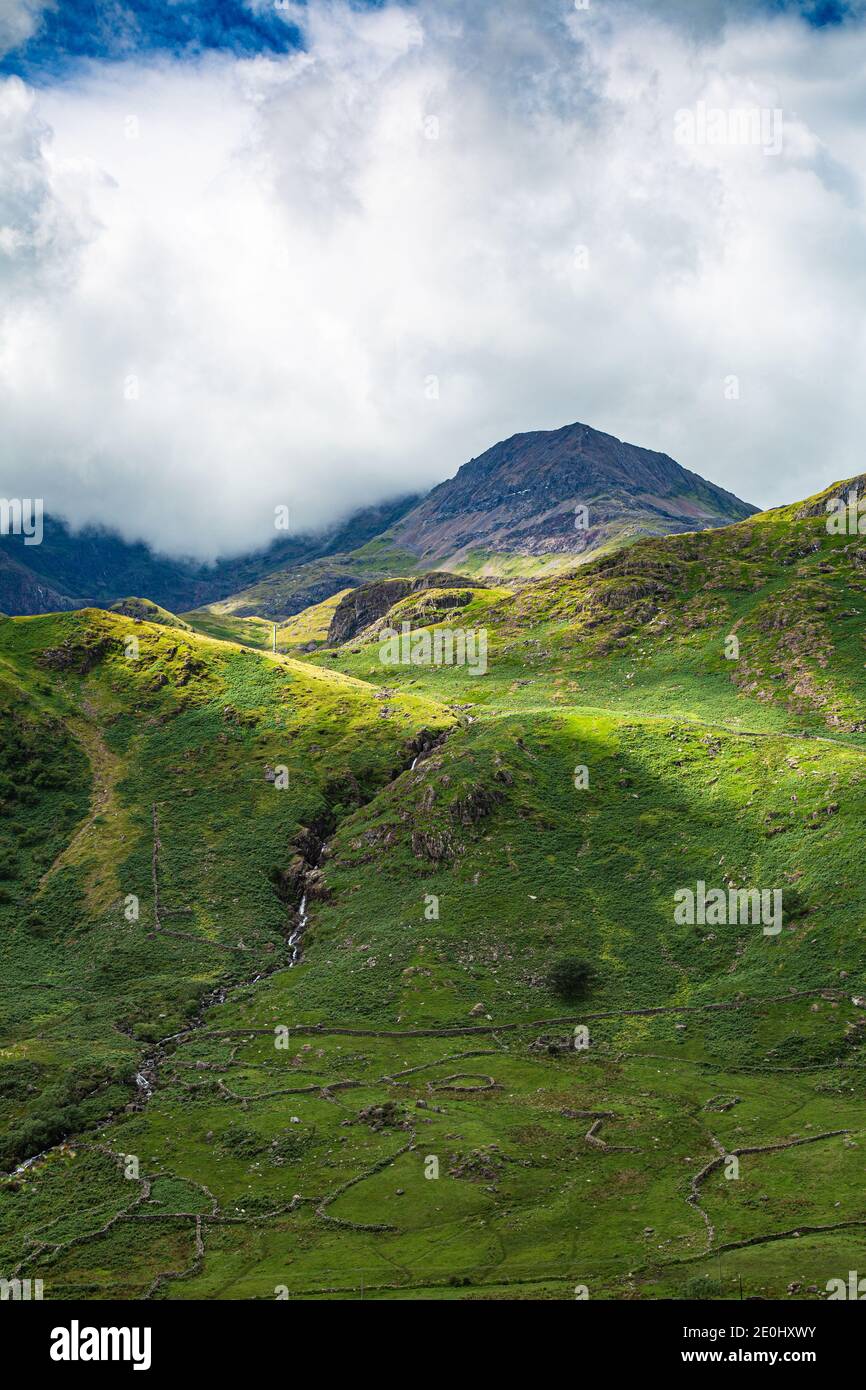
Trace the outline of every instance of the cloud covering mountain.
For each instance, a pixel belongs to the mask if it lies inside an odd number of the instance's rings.
[[[297,530],[317,529],[384,497],[432,486],[495,439],[579,418],[663,452],[753,501],[771,505],[859,471],[866,407],[860,382],[866,153],[861,136],[866,35],[860,7],[599,3],[499,0],[351,7],[336,0],[220,7],[205,31],[200,6],[127,6],[123,40],[92,49],[67,33],[64,61],[39,67],[56,10],[3,0],[0,45],[8,50],[0,91],[0,407],[4,422],[2,493],[43,497],[50,514],[116,526],[124,536],[205,560],[269,543],[276,507],[287,506]],[[757,144],[678,144],[677,112],[704,109],[782,111],[781,152]],[[173,29],[148,29],[148,18],[171,9]],[[259,39],[241,40],[243,10]]]

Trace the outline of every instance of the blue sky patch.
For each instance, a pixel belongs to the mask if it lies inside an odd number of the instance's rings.
[[[178,58],[193,58],[207,51],[224,50],[245,58],[260,53],[284,53],[299,45],[299,34],[274,7],[264,6],[256,13],[240,0],[57,0],[53,8],[45,10],[40,27],[27,43],[5,56],[0,64],[0,72],[16,72],[31,81],[60,76],[80,59],[114,61],[160,52]]]
[[[824,27],[843,23],[847,20],[862,17],[862,5],[859,0],[776,0],[776,8],[783,10],[793,10],[801,12],[806,19],[816,27]]]

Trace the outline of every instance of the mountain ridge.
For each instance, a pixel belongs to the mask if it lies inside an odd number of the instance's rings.
[[[533,557],[586,555],[639,535],[703,529],[741,519],[759,510],[659,452],[633,445],[579,422],[554,430],[517,433],[464,464],[453,478],[440,483],[391,529],[396,543],[442,566],[470,560],[476,550]],[[577,508],[584,508],[588,516],[577,516]]]
[[[46,517],[42,545],[24,548],[22,537],[0,536],[0,611],[21,614],[113,603],[135,593],[177,614],[221,604],[220,612],[278,620],[367,580],[403,575],[407,570],[456,569],[464,573],[531,575],[554,572],[597,552],[632,543],[638,537],[728,524],[758,510],[662,454],[627,443],[577,422],[558,429],[517,434],[492,446],[422,497],[406,496],[369,507],[319,536],[288,537],[263,550],[208,566],[160,556],[144,543],[129,544],[105,528],[85,528],[75,535],[65,523]],[[586,507],[587,518],[577,518],[576,507]]]
[[[564,571],[598,553],[614,550],[640,538],[730,524],[759,510],[660,453],[625,443],[579,422],[556,430],[516,434],[463,464],[454,476],[441,482],[378,536],[356,551],[270,573],[264,581],[232,596],[221,607],[242,617],[257,616],[278,620],[343,588],[442,568],[471,576],[536,577]],[[585,527],[578,528],[576,506],[589,504]]]

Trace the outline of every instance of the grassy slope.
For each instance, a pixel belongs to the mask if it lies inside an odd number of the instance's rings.
[[[16,1178],[0,1197],[1,1258],[46,1283],[46,1296],[272,1298],[279,1286],[298,1296],[571,1298],[578,1283],[594,1297],[679,1296],[721,1279],[726,1296],[817,1289],[856,1266],[866,1218],[862,1189],[864,1013],[851,999],[866,992],[860,841],[866,797],[860,547],[793,513],[767,515],[724,532],[667,539],[516,592],[478,591],[454,624],[490,628],[490,672],[381,667],[375,641],[314,658],[326,672],[200,643],[208,669],[187,694],[163,687],[153,698],[186,706],[155,732],[103,735],[133,773],[118,783],[135,842],[121,887],[147,877],[147,803],[160,796],[167,894],[194,906],[196,931],[236,940],[241,914],[245,940],[280,945],[280,912],[269,920],[267,866],[324,797],[317,778],[328,770],[334,822],[324,866],[330,897],[312,902],[303,964],[237,990],[162,1056],[154,1099]],[[93,623],[81,615],[0,625],[8,678],[67,717],[55,734],[63,740],[86,699],[147,704],[145,671],[130,673],[114,657],[60,694],[33,671],[34,623]],[[673,891],[697,880],[784,888],[787,920],[778,939],[750,927],[682,927],[673,922]],[[256,781],[281,723],[269,696],[319,679],[286,725],[310,802],[270,817],[275,790]],[[552,960],[573,951],[594,961],[599,981],[584,1004],[562,1004],[544,984]],[[409,727],[445,725],[445,705],[465,707],[446,741],[401,775]],[[363,756],[371,796],[335,802],[336,767]],[[212,756],[230,683],[233,707],[258,721],[242,732],[230,721],[231,759]],[[741,1153],[739,1181],[705,1168],[721,1147]],[[56,825],[52,853],[81,811],[81,788]],[[588,1052],[567,1047],[574,1023],[591,1027]],[[168,768],[192,746],[194,763],[178,786]],[[335,665],[373,685],[333,686]],[[125,1179],[117,1154],[138,1156],[139,1179]],[[740,661],[724,660],[724,637],[737,631]],[[160,1035],[173,1032],[180,1007],[169,1001]],[[379,1129],[360,1116],[371,1105],[386,1106]],[[224,828],[206,858],[196,838]],[[589,767],[589,789],[574,788],[575,765]],[[92,867],[81,891],[99,894],[100,872]],[[565,1040],[566,1051],[532,1046],[539,1037]],[[584,1137],[601,1113],[602,1148]],[[276,1026],[301,1030],[275,1046]]]
[[[189,626],[200,634],[268,651],[273,648],[273,623],[258,617],[243,618],[235,616],[225,605],[215,604],[186,613],[185,619]],[[291,653],[311,642],[323,643],[327,636],[332,615],[340,601],[351,590],[343,589],[326,599],[281,622],[277,629],[277,650]]]
[[[214,604],[187,612],[183,616],[185,621],[193,630],[201,635],[266,651],[272,649],[273,623],[263,618],[253,617],[240,618],[229,612],[223,612],[220,605]]]
[[[170,611],[149,600],[133,597],[127,597],[110,605],[108,611],[120,614],[132,619],[185,630],[189,628],[189,624]]]
[[[10,847],[3,860],[2,945],[4,956],[2,1007],[3,1060],[34,1062],[35,1091],[13,1096],[3,1124],[6,1160],[34,1150],[77,1122],[79,1092],[131,1077],[144,1045],[176,1030],[192,1017],[205,990],[220,982],[245,979],[285,961],[289,911],[270,880],[284,866],[296,829],[374,792],[410,755],[404,744],[437,713],[428,701],[397,701],[387,722],[369,691],[343,676],[320,673],[287,659],[268,660],[158,625],[138,624],[139,660],[126,660],[124,643],[130,620],[96,610],[0,623],[0,668],[14,717],[3,721],[3,752],[8,783],[1,825]],[[164,930],[154,936],[154,807],[158,817],[158,877]],[[130,1095],[115,1088],[85,1101],[86,1119]],[[288,767],[289,785],[283,792],[264,779],[266,765]],[[44,651],[61,654],[65,669],[46,668]],[[139,920],[127,918],[127,895],[140,899]],[[21,787],[22,770],[28,758],[38,771]],[[15,839],[25,845],[17,861],[11,847]]]
[[[766,731],[809,731],[849,741],[863,727],[863,616],[866,611],[866,542],[859,536],[828,536],[820,500],[764,514],[726,529],[640,542],[629,550],[587,564],[569,577],[557,577],[509,590],[476,590],[473,604],[460,615],[459,626],[488,629],[490,670],[481,680],[462,669],[387,668],[389,683],[475,704],[474,715],[566,706],[601,707],[623,714],[678,715]],[[368,680],[382,678],[377,642],[357,650],[357,641],[337,653],[321,653],[314,659]],[[739,660],[726,660],[725,641],[731,633],[739,639]],[[820,514],[798,516],[812,506]]]

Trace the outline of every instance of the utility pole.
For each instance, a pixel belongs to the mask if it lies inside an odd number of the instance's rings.
[[[277,626],[276,622],[273,626],[273,652],[276,653],[277,649]]]

